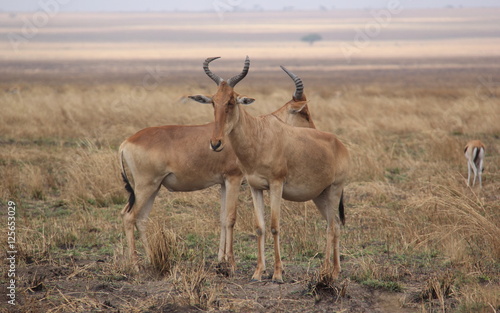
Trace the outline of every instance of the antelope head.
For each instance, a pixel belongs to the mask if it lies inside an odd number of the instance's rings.
[[[203,65],[205,72],[218,86],[217,92],[213,96],[197,95],[188,97],[198,102],[212,104],[214,108],[215,124],[214,130],[210,142],[210,148],[214,151],[219,152],[223,150],[225,137],[233,128],[239,117],[239,111],[237,107],[238,104],[249,104],[255,101],[255,99],[238,95],[233,89],[247,74],[251,63],[247,55],[242,72],[226,81],[211,71],[208,66],[210,62],[220,57],[207,58]]]
[[[282,120],[287,124],[292,125],[296,127],[304,127],[315,128],[314,122],[311,118],[309,110],[307,104],[307,100],[304,93],[304,87],[301,79],[296,75],[287,69],[283,66],[280,67],[291,77],[295,84],[295,91],[293,95],[291,100],[286,103],[286,104],[275,112],[273,114]]]

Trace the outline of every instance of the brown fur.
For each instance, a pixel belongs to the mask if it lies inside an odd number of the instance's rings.
[[[282,282],[282,266],[280,252],[279,226],[281,198],[294,201],[302,201],[313,200],[328,224],[327,231],[327,243],[324,267],[329,269],[332,250],[334,258],[333,271],[328,275],[337,278],[340,271],[339,241],[340,231],[338,219],[334,211],[337,207],[343,212],[342,193],[347,178],[349,157],[347,149],[334,135],[312,129],[301,129],[290,126],[271,115],[256,117],[250,115],[236,102],[230,102],[232,89],[223,82],[219,86],[217,93],[212,97],[216,125],[211,140],[211,145],[216,151],[220,151],[231,145],[237,155],[239,163],[252,190],[256,219],[256,233],[258,237],[258,264],[252,279],[260,280],[265,269],[264,246],[265,230],[264,215],[263,190],[270,190],[271,206],[271,230],[274,240],[275,263],[273,281]]]
[[[123,142],[120,147],[120,157],[133,178],[133,187],[126,189],[135,197],[136,203],[129,202],[122,211],[125,231],[128,243],[130,256],[136,263],[137,257],[134,235],[134,226],[138,229],[142,242],[146,247],[146,221],[152,208],[155,197],[162,185],[171,191],[191,191],[203,189],[217,184],[221,185],[221,210],[220,214],[221,228],[221,234],[218,259],[229,263],[233,272],[235,267],[233,252],[233,230],[236,218],[236,207],[239,188],[243,175],[237,164],[237,159],[230,145],[226,145],[225,149],[219,153],[213,153],[209,148],[209,139],[215,128],[215,122],[204,125],[188,126],[174,125],[146,128],[133,135]],[[293,125],[303,127],[314,127],[307,106],[300,105],[306,113],[298,111],[295,101],[291,100],[281,108],[273,113],[276,117]],[[240,96],[233,92],[231,87],[228,93],[221,95],[220,101],[233,101]]]

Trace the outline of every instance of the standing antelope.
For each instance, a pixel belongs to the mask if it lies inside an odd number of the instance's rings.
[[[484,169],[483,164],[485,153],[485,146],[481,141],[477,140],[472,140],[467,143],[464,150],[465,158],[467,159],[468,171],[467,186],[470,186],[471,170],[474,174],[472,185],[473,186],[475,185],[476,177],[477,175],[479,179],[480,189],[482,186],[482,173]]]
[[[276,282],[283,282],[282,275],[283,270],[280,253],[280,212],[281,198],[300,202],[312,200],[327,222],[327,240],[325,258],[323,266],[322,277],[336,279],[340,272],[339,239],[340,233],[339,218],[344,225],[343,189],[347,178],[349,158],[347,149],[334,135],[313,129],[301,129],[289,126],[273,115],[254,117],[248,114],[240,105],[250,103],[234,96],[232,79],[226,82],[208,70],[207,75],[212,78],[218,86],[218,90],[212,97],[200,96],[194,98],[199,102],[212,104],[214,108],[215,124],[210,141],[211,150],[221,153],[230,147],[234,150],[241,168],[251,188],[255,212],[255,224],[258,241],[258,256],[257,267],[251,279],[260,281],[265,268],[264,243],[265,233],[263,190],[270,190],[271,229],[274,239],[274,271],[272,279]],[[250,62],[247,56],[239,81],[248,73]],[[333,269],[330,260],[333,248]],[[209,58],[204,63],[211,62],[215,58]],[[334,213],[337,207],[339,211],[339,217]]]
[[[233,250],[233,230],[236,218],[236,207],[239,189],[243,175],[236,163],[238,159],[229,145],[222,153],[214,153],[205,147],[215,126],[214,122],[205,125],[187,126],[176,125],[145,128],[127,139],[121,144],[119,152],[122,174],[126,189],[130,194],[128,202],[122,211],[125,232],[128,243],[130,257],[137,265],[137,255],[134,234],[134,226],[138,229],[141,240],[147,251],[146,229],[148,216],[152,208],[154,200],[161,186],[165,186],[170,191],[192,191],[204,189],[217,184],[221,185],[221,207],[220,214],[221,232],[218,256],[219,262],[226,261],[230,266],[230,271],[234,273],[235,265]],[[293,99],[272,114],[292,125],[300,127],[314,127],[306,102],[302,95],[303,87],[301,81],[290,74],[296,84],[295,94],[299,95],[297,100]],[[242,97],[232,92],[231,97],[247,102],[253,102],[251,98]],[[241,80],[240,76],[235,76],[228,81],[234,86]],[[133,180],[133,188],[130,182],[125,170],[125,164]],[[204,66],[208,72],[208,61]]]

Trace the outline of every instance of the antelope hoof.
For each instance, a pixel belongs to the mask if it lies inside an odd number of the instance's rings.
[[[284,273],[285,272],[282,267],[278,267],[278,268],[274,270],[274,272],[272,276],[272,282],[280,284],[283,284],[284,282],[282,276]]]
[[[322,271],[320,274],[320,281],[326,285],[329,285],[334,282],[338,280],[340,271],[335,270],[333,271]]]
[[[262,280],[262,274],[260,273],[256,273],[252,276],[251,281],[254,282],[261,282]]]

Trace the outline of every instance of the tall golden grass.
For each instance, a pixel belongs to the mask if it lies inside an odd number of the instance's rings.
[[[381,87],[344,87],[341,92],[320,86],[306,87],[310,109],[318,129],[336,133],[348,147],[352,155],[350,184],[346,187],[347,222],[341,244],[347,270],[353,279],[361,281],[400,281],[414,269],[412,255],[427,261],[422,266],[434,268],[433,262],[440,262],[435,271],[447,266],[461,275],[477,279],[456,284],[455,296],[464,308],[478,308],[484,312],[500,306],[499,294],[487,290],[498,290],[498,261],[500,257],[500,182],[498,137],[500,133],[498,98],[477,96],[475,88],[463,88],[453,97],[448,97],[452,90],[416,95],[414,90],[394,90]],[[54,249],[67,250],[79,245],[100,245],[104,249],[112,243],[118,245],[123,242],[119,212],[127,197],[120,180],[116,150],[121,141],[144,127],[171,124],[197,124],[212,121],[211,108],[194,103],[178,101],[193,86],[160,87],[139,96],[133,94],[134,86],[124,84],[92,85],[23,84],[14,92],[3,92],[0,96],[2,107],[0,118],[0,198],[17,200],[35,219],[22,222],[20,240],[25,262],[29,263],[38,256],[55,258]],[[216,253],[218,230],[218,196],[216,187],[199,192],[178,194],[161,191],[151,217],[164,223],[151,227],[152,264],[162,273],[171,273],[173,282],[186,292],[186,302],[208,308],[217,295],[209,274],[203,268],[204,259],[182,259],[176,264],[164,263],[170,258],[165,242],[167,229],[187,241],[204,242]],[[286,202],[283,211],[283,245],[287,260],[317,264],[324,246],[324,223],[312,205]],[[254,240],[247,240],[253,233],[251,201],[247,188],[242,188],[237,221],[235,254],[240,262],[254,258]],[[466,166],[462,151],[465,143],[472,138],[481,140],[487,144],[483,189],[467,188],[465,184]],[[241,88],[258,101],[247,109],[254,115],[269,113],[290,99],[291,91],[281,86],[270,94],[261,92],[258,85]],[[402,260],[393,267],[379,264],[378,254],[399,256]],[[494,285],[491,289],[478,282],[482,278]],[[184,262],[193,262],[190,270],[178,266]],[[195,93],[211,93],[203,87]],[[43,215],[52,210],[52,219]],[[39,210],[38,215],[28,210]]]

